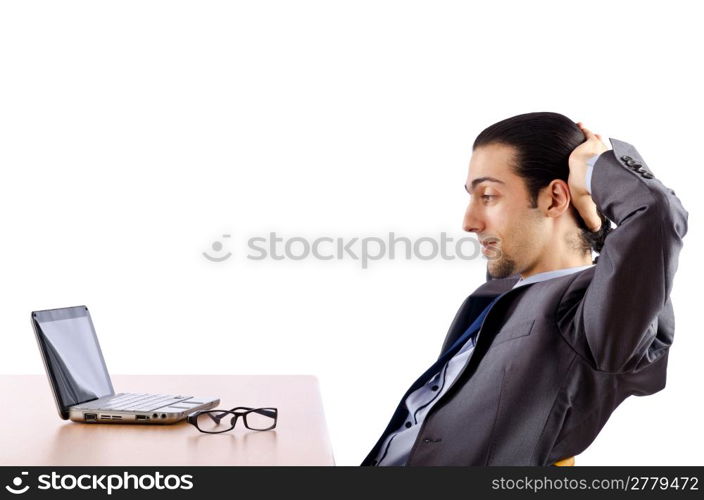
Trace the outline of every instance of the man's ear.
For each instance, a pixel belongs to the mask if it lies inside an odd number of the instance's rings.
[[[557,217],[561,215],[570,208],[571,202],[571,196],[568,184],[564,181],[560,179],[553,179],[548,185],[541,189],[539,205],[546,215],[553,217]]]

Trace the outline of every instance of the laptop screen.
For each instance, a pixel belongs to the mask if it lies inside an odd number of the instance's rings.
[[[32,312],[32,317],[35,331],[62,418],[68,418],[68,407],[115,393],[111,382],[88,310],[85,306]]]

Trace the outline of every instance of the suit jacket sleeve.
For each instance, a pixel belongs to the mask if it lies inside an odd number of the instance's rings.
[[[673,339],[656,339],[658,316],[668,304],[683,238],[687,231],[688,213],[674,193],[654,177],[634,147],[622,141],[610,139],[613,149],[600,154],[594,165],[591,180],[592,198],[603,214],[617,225],[606,239],[595,268],[593,277],[585,291],[567,290],[561,302],[558,317],[561,333],[571,341],[583,347],[582,351],[596,370],[619,373],[633,370],[658,359]]]

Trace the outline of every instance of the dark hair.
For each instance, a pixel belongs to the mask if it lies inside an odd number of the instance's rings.
[[[552,112],[533,112],[507,118],[488,127],[479,134],[473,143],[473,149],[492,144],[501,144],[511,146],[515,149],[515,162],[513,166],[515,173],[524,179],[531,199],[532,208],[537,207],[538,192],[556,178],[567,182],[569,174],[568,160],[571,153],[577,146],[585,141],[584,135],[578,126],[573,121],[561,114]],[[591,232],[575,208],[571,206],[580,231],[581,248],[586,252],[592,249],[600,253],[606,237],[612,229],[610,221],[597,209],[601,222],[600,230]]]

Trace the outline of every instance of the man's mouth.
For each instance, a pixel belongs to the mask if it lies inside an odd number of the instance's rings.
[[[491,238],[487,238],[480,240],[481,246],[481,253],[486,256],[498,257],[499,248],[498,246],[499,242],[498,238],[489,237]]]
[[[480,241],[481,245],[486,248],[487,248],[491,246],[496,247],[498,243],[498,239],[496,238],[487,238],[485,239]]]

